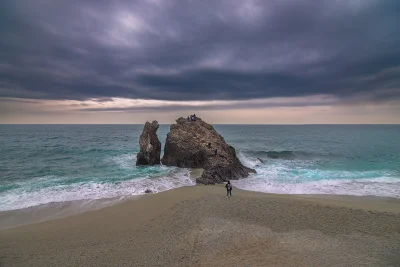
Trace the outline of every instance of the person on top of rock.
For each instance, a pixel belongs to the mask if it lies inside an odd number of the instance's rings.
[[[196,121],[197,119],[196,115],[194,113],[193,118],[193,120]]]
[[[219,154],[218,156],[218,151],[219,150],[215,149],[215,156],[217,160],[218,158]]]
[[[229,180],[226,185],[225,186],[225,187],[227,191],[227,198],[232,196],[232,186]]]
[[[187,121],[190,121],[190,116],[188,116],[187,119]]]

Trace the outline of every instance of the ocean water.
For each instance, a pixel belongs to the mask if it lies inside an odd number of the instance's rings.
[[[139,136],[142,130],[143,125],[0,125],[0,211],[14,210],[52,203],[60,203],[73,201],[123,198],[143,194],[146,188],[158,192],[184,186],[190,186],[195,184],[189,170],[163,166],[147,167],[135,167]],[[400,198],[400,125],[313,125],[291,126],[265,125],[215,125],[216,130],[223,135],[226,141],[235,147],[239,157],[243,164],[256,169],[257,173],[248,178],[233,182],[235,186],[244,189],[271,193],[300,194],[369,195]],[[163,146],[164,145],[169,126],[161,125],[158,133]]]

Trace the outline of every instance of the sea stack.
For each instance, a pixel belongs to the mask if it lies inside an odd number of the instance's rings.
[[[164,149],[164,155],[161,161],[164,165],[188,168],[204,168],[202,176],[195,181],[201,184],[209,184],[222,183],[231,180],[236,180],[242,178],[248,177],[249,173],[255,173],[255,170],[249,168],[242,165],[236,154],[235,149],[231,146],[227,144],[222,136],[216,132],[214,128],[199,118],[194,121],[191,121],[184,118],[178,118],[175,124],[171,124]]]
[[[152,123],[146,122],[139,140],[140,147],[140,151],[137,155],[137,159],[136,164],[137,166],[142,165],[156,165],[160,164],[161,144],[159,140],[157,135],[157,131],[159,127],[158,121],[153,121]]]

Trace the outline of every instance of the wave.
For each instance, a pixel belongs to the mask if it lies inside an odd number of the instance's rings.
[[[370,196],[374,196],[400,198],[400,179],[389,177],[383,177],[371,179],[365,179],[355,180],[349,179],[329,180],[323,180],[298,183],[285,183],[274,181],[268,181],[266,180],[262,181],[257,177],[250,178],[231,182],[239,188],[252,191],[281,194],[318,194],[341,195]]]
[[[114,162],[114,163],[118,165],[119,168],[124,169],[132,169],[135,167],[136,163],[136,154],[132,153],[126,153],[128,154],[124,154],[109,158]]]
[[[277,159],[284,159],[293,158],[294,156],[294,152],[292,151],[266,151],[265,153],[268,158]]]
[[[234,185],[240,188],[253,191],[257,191],[269,193],[290,194],[323,194],[346,195],[371,195],[400,198],[400,172],[393,170],[378,169],[374,170],[350,170],[343,165],[343,169],[330,169],[322,168],[320,164],[316,161],[304,160],[280,161],[268,161],[264,163],[255,158],[239,152],[238,156],[242,163],[247,166],[255,169],[257,173],[249,176],[249,178],[236,181],[233,181]]]
[[[48,140],[55,140],[60,139],[63,137],[57,136],[49,136],[45,138]]]
[[[162,166],[145,167],[137,168],[135,164],[135,154],[131,152],[117,155],[107,155],[104,163],[108,166],[105,172],[94,169],[85,173],[98,177],[87,177],[81,172],[79,177],[69,177],[53,175],[41,175],[28,180],[16,180],[0,186],[0,211],[18,209],[50,203],[113,198],[122,198],[144,194],[145,189],[150,189],[155,193],[184,186],[194,185],[195,182],[188,169],[184,169]],[[364,171],[344,169],[324,169],[317,160],[304,160],[299,157],[299,152],[286,150],[282,151],[261,151],[266,155],[275,153],[282,157],[298,157],[293,160],[270,160],[263,162],[257,159],[256,154],[249,154],[239,151],[238,156],[242,163],[247,166],[256,169],[257,173],[244,180],[233,181],[234,185],[243,189],[272,193],[297,194],[327,194],[370,195],[396,197],[400,198],[400,172],[391,170],[374,170]]]
[[[122,198],[144,194],[146,189],[150,189],[152,192],[156,193],[180,187],[194,185],[195,181],[189,169],[181,169],[170,167],[167,174],[150,177],[137,178],[118,182],[106,181],[79,181],[72,183],[64,183],[66,182],[57,183],[54,181],[49,181],[46,187],[39,188],[31,183],[26,183],[18,188],[13,189],[0,193],[0,211],[12,210],[26,208],[51,203],[66,202],[84,200],[91,200],[115,198]],[[46,181],[46,178],[41,179]]]
[[[294,151],[288,150],[276,151],[272,150],[270,151],[260,150],[258,151],[247,151],[243,152],[250,156],[258,157],[264,159],[268,158],[269,159],[281,159],[285,160],[300,159],[309,159],[320,158],[324,156],[322,155],[317,153],[302,151]]]

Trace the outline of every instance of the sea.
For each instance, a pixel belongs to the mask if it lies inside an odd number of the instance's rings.
[[[148,188],[155,193],[180,187],[195,185],[195,178],[192,174],[192,170],[165,166],[135,167],[136,155],[139,149],[138,140],[144,125],[0,125],[0,211],[11,211],[44,205],[80,201],[80,203],[91,203],[96,200],[108,199],[119,200],[142,194]],[[214,125],[215,129],[225,138],[226,142],[235,147],[238,157],[244,165],[253,168],[258,172],[245,179],[233,181],[234,186],[243,189],[268,193],[285,194],[314,194],[369,196],[400,198],[400,125]],[[169,129],[169,125],[161,125],[157,133],[163,147]]]

